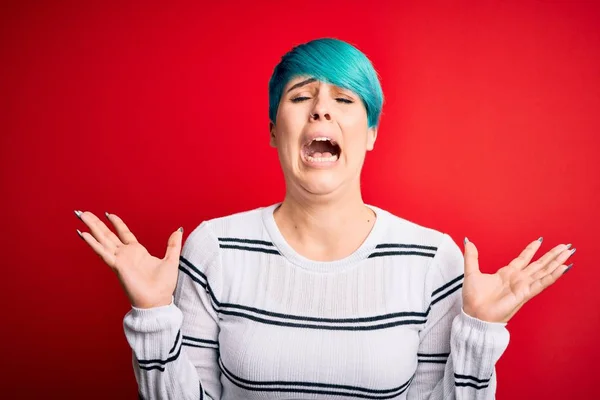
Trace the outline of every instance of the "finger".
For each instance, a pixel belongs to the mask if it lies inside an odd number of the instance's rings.
[[[94,238],[108,251],[114,253],[117,247],[121,246],[123,244],[117,236],[98,218],[93,213],[86,211],[80,214],[80,218],[89,228]]]
[[[539,279],[543,276],[552,271],[557,267],[565,262],[573,253],[575,249],[571,250],[567,250],[564,245],[559,245],[550,251],[554,257],[550,258],[544,258],[548,253],[541,258],[547,260],[545,264],[541,263],[541,259],[531,264],[525,271],[535,280]]]
[[[528,246],[520,253],[518,257],[514,259],[509,263],[509,267],[515,268],[516,269],[521,270],[528,266],[531,260],[541,245],[542,239],[540,236],[540,238],[528,244]]]
[[[114,268],[115,262],[115,258],[114,254],[106,250],[104,246],[97,241],[90,233],[86,232],[81,233],[78,229],[77,231],[80,236],[101,258],[104,262],[112,268]]]
[[[114,214],[105,213],[109,220],[114,226],[119,238],[124,244],[137,243],[137,239],[120,217]]]
[[[464,261],[465,277],[472,274],[480,272],[478,261],[478,251],[475,245],[471,242],[465,236],[464,243],[465,248],[464,255]]]
[[[562,251],[570,249],[572,245],[559,244],[538,259],[529,266],[528,269],[533,267],[533,270],[537,270],[546,266],[549,262],[556,258]]]
[[[181,226],[180,228],[171,234],[169,238],[165,255],[165,260],[179,260],[179,255],[180,257],[182,243],[183,229]]]
[[[535,272],[531,275],[534,280],[538,280],[551,273],[557,268],[566,262],[576,249],[572,250],[564,250],[557,255],[557,256],[544,266],[537,266]]]
[[[570,267],[565,265],[560,265],[551,272],[534,281],[530,287],[531,298],[532,297],[536,296],[548,287],[556,282]]]

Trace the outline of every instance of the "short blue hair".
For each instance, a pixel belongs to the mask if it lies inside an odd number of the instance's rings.
[[[378,126],[384,99],[381,86],[376,72],[370,60],[362,52],[352,45],[341,40],[330,38],[321,38],[297,46],[284,55],[279,63],[275,68],[269,82],[269,117],[271,122],[275,122],[278,109],[283,90],[289,81],[298,76],[308,76],[351,91],[357,94],[361,99],[366,109],[369,128]]]

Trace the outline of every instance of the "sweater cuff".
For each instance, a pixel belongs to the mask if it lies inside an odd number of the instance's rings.
[[[168,305],[146,309],[143,309],[134,307],[125,315],[123,323],[126,338],[135,355],[138,360],[145,359],[165,359],[180,341],[177,333],[180,329],[183,321],[183,315],[181,311],[174,303]]]
[[[510,336],[505,323],[495,323],[483,321],[468,315],[463,310],[455,318],[452,325],[451,345],[455,370],[456,373],[473,376],[482,379],[487,379],[492,375],[496,363],[507,348]]]
[[[145,309],[133,307],[124,317],[124,329],[133,333],[157,333],[171,330],[176,327],[179,328],[183,320],[183,316],[181,312],[172,301],[171,304],[152,308]]]
[[[461,316],[463,320],[463,323],[475,329],[483,332],[488,331],[497,332],[495,333],[500,333],[504,331],[507,324],[500,322],[489,322],[481,320],[471,316],[464,311],[464,309],[461,309]]]
[[[466,345],[469,347],[476,346],[483,350],[497,354],[497,358],[494,357],[495,361],[503,353],[508,345],[510,335],[506,327],[507,323],[495,322],[488,322],[470,316],[461,309],[461,313],[457,316],[453,322],[452,331],[453,338],[457,345],[461,346]]]

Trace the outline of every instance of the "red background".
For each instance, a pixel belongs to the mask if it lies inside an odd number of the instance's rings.
[[[600,269],[597,263],[600,190],[600,8],[597,2],[363,2],[347,1],[163,3],[135,2],[18,2],[1,5],[0,146],[2,225],[2,353],[0,398],[136,398],[136,386],[121,321],[129,306],[114,275],[77,236],[75,228],[84,229],[73,209],[120,214],[151,252],[163,255],[168,235],[182,224],[187,234],[203,220],[280,201],[285,191],[275,150],[268,146],[267,82],[278,59],[294,45],[317,37],[334,36],[355,44],[370,57],[381,76],[386,101],[376,149],[368,155],[363,175],[364,200],[423,225],[450,233],[459,245],[466,234],[479,248],[481,268],[491,273],[517,255],[531,240],[545,236],[540,255],[559,243],[574,243],[574,270],[523,308],[510,323],[511,343],[498,364],[498,399],[588,399],[598,390]]]

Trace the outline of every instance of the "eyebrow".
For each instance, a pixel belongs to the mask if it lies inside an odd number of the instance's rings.
[[[294,85],[290,88],[288,89],[286,93],[288,93],[294,89],[311,83],[316,81],[318,79],[314,78],[309,78],[309,79],[302,81]]]

